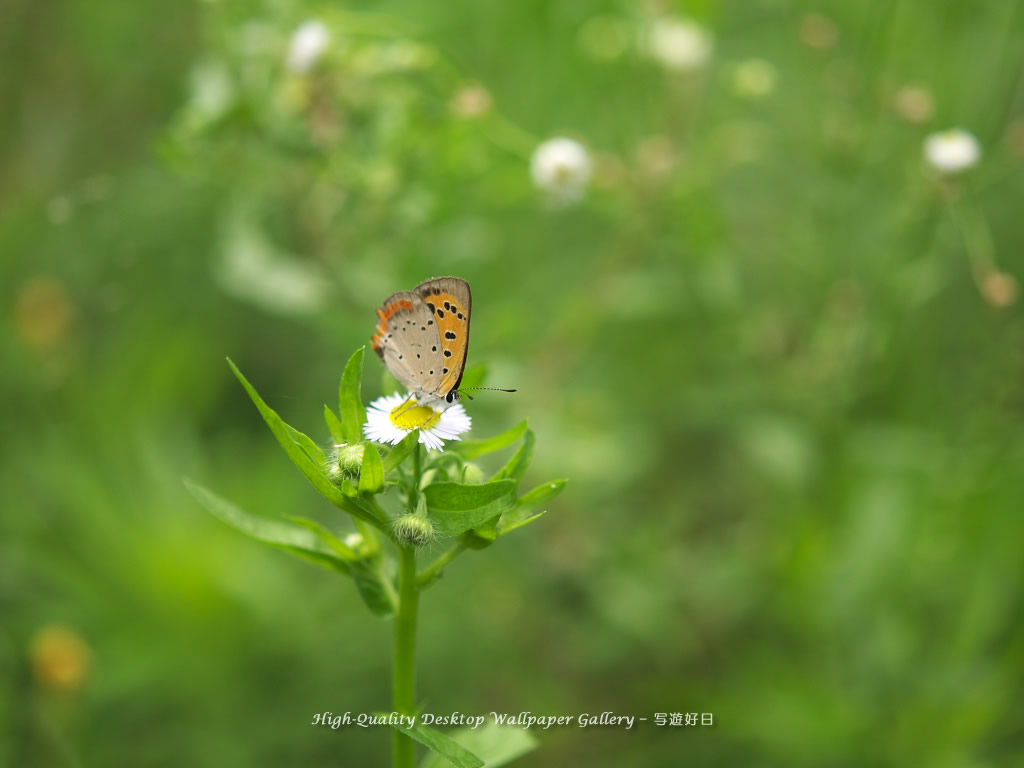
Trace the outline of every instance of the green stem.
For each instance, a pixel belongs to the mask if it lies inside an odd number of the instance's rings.
[[[418,608],[418,592],[416,584],[416,549],[410,545],[401,549],[399,604],[395,625],[393,684],[393,710],[401,714],[413,715],[415,704],[415,659],[416,627]],[[413,768],[415,761],[415,742],[397,729],[393,735],[393,768]]]
[[[414,514],[417,510],[421,479],[421,447],[418,441],[413,450],[413,474],[408,493],[409,512]]]
[[[394,711],[401,714],[412,715],[415,707],[415,650],[419,592],[416,581],[416,547],[400,543],[400,562],[398,607],[395,620],[392,699]],[[399,730],[393,732],[393,768],[413,768],[415,761],[415,742]],[[412,482],[409,489],[410,510],[415,512],[421,477],[420,447],[418,443],[414,451]]]
[[[465,550],[466,546],[463,542],[457,542],[420,573],[417,579],[418,586],[423,587],[433,581],[438,575],[440,571]]]

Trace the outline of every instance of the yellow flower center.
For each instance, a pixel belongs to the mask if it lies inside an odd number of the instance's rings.
[[[440,421],[441,413],[427,406],[416,404],[414,400],[410,399],[392,409],[390,413],[390,422],[401,429],[410,430],[418,428],[425,429],[435,425]]]

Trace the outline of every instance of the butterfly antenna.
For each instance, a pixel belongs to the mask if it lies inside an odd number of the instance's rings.
[[[455,390],[461,394],[465,394],[468,390],[482,390],[497,391],[509,393],[513,393],[517,391],[516,389],[507,389],[491,387],[473,387],[469,388],[462,388]],[[473,400],[472,396],[466,394],[466,397],[472,401]]]

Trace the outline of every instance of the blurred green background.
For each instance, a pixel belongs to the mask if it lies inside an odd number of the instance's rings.
[[[1024,537],[1024,325],[1015,285],[1024,268],[1024,5],[1015,1],[707,0],[683,4],[580,2],[321,3],[275,0],[156,3],[6,0],[0,26],[0,237],[3,434],[0,481],[0,764],[14,766],[384,765],[390,741],[381,730],[311,728],[314,712],[388,708],[390,625],[367,613],[349,582],[242,538],[205,513],[180,484],[187,474],[257,515],[305,514],[348,527],[291,466],[223,361],[229,355],[283,418],[327,443],[321,417],[349,353],[368,340],[380,300],[435,274],[468,278],[475,294],[471,361],[489,363],[491,384],[519,389],[467,403],[481,437],[528,418],[539,438],[528,486],[557,475],[572,478],[543,521],[455,564],[421,604],[419,691],[431,712],[713,712],[713,727],[547,730],[524,765],[1024,766],[1024,598],[1020,578]],[[557,204],[530,180],[533,148],[561,134],[587,147],[594,171],[583,199]],[[645,42],[658,24],[683,15],[707,31],[711,51],[694,67],[666,67]],[[977,136],[983,156],[967,173],[943,176],[923,159],[925,136],[958,125]],[[306,73],[286,67],[292,32],[310,18],[329,29],[327,49]],[[369,357],[363,392],[376,395],[381,365]]]

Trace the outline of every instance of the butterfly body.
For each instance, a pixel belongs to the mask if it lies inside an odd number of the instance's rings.
[[[422,282],[412,291],[400,291],[387,298],[377,310],[378,322],[376,331],[371,338],[372,346],[387,368],[420,404],[429,405],[455,402],[467,359],[472,298],[468,283],[459,277],[441,277]]]

